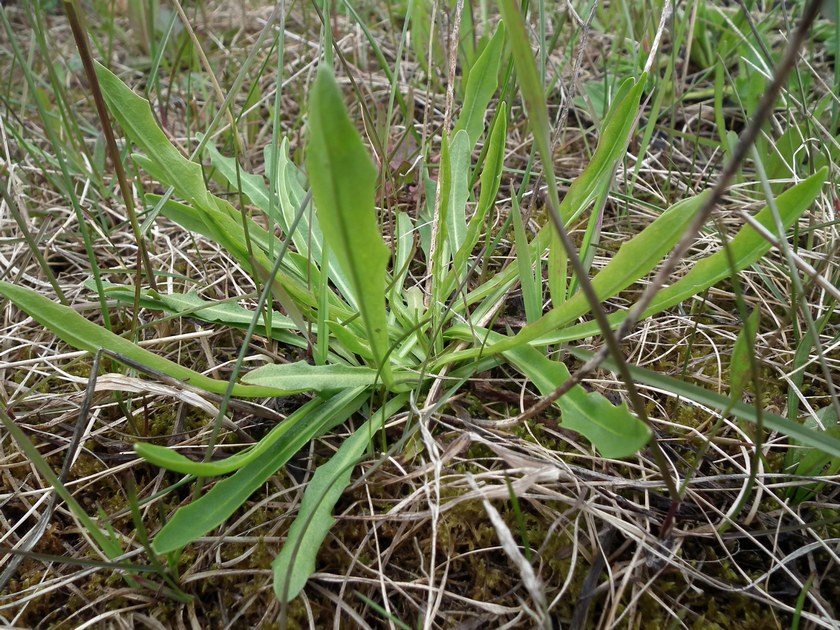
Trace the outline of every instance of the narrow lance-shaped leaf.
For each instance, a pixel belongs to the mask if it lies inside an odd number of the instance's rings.
[[[241,221],[232,217],[230,213],[222,209],[205,207],[200,209],[173,201],[169,199],[163,206],[162,214],[188,230],[201,234],[223,245],[246,268],[255,269],[245,244],[244,230]],[[295,254],[288,251],[283,267],[277,276],[278,280],[292,297],[297,304],[313,306],[317,303],[314,297],[304,284],[302,272],[292,264]],[[263,269],[269,269],[273,267],[265,253],[269,250],[268,240],[276,238],[249,218],[248,223],[251,242],[258,247],[252,249],[256,259]],[[150,199],[155,200],[157,196],[147,195]],[[279,248],[279,244],[275,243],[274,252]]]
[[[649,273],[673,247],[681,237],[697,210],[706,198],[707,193],[676,203],[640,233],[621,245],[618,251],[610,261],[591,281],[599,299],[603,301],[615,295]],[[488,350],[492,352],[502,352],[541,337],[573,321],[590,310],[590,306],[582,292],[578,292],[568,300],[553,309],[537,321],[524,327],[516,336],[493,345]]]
[[[414,252],[414,225],[410,217],[407,213],[397,210],[396,213],[396,236],[395,251],[393,293],[397,296],[401,293],[402,288],[409,271],[410,262]]]
[[[366,449],[372,436],[378,432],[387,420],[401,408],[408,399],[408,395],[402,395],[390,401],[344,441],[338,451],[327,462],[318,468],[307,486],[298,514],[291,526],[283,548],[272,564],[275,594],[280,600],[290,601],[298,595],[315,569],[315,558],[326,536],[333,524],[332,510],[349,483],[354,466]]]
[[[207,193],[200,165],[185,158],[172,144],[153,118],[149,102],[136,94],[109,70],[97,62],[95,69],[108,109],[131,140],[141,148],[155,165],[161,180],[175,187],[176,192],[185,199],[203,199]]]
[[[196,218],[203,224],[203,228],[198,230],[224,246],[245,268],[254,271],[251,264],[251,253],[263,267],[270,269],[273,265],[258,251],[248,252],[241,217],[229,203],[209,193],[204,182],[200,165],[185,158],[169,140],[154,120],[149,102],[138,96],[115,75],[103,66],[97,64],[96,70],[109,110],[132,141],[145,152],[146,156],[135,156],[135,160],[151,175],[162,183],[173,186],[178,195],[197,206]],[[283,296],[288,292],[298,303],[313,304],[312,299],[299,287],[297,282],[281,271],[278,275],[278,281],[283,288]],[[283,305],[291,313],[297,309],[291,299],[284,299]],[[260,231],[252,219],[247,219],[248,233]]]
[[[673,306],[701,292],[730,275],[732,271],[725,251],[721,250],[712,255],[697,262],[681,279],[660,291],[642,317],[647,317]],[[827,169],[823,169],[780,195],[776,201],[783,226],[788,229],[815,200],[826,179]],[[753,264],[770,249],[771,244],[748,224],[743,226],[729,244],[735,263],[735,270],[739,271]],[[536,346],[567,342],[597,335],[601,332],[597,322],[591,321],[544,333],[533,339],[528,332],[529,341]],[[447,336],[465,339],[473,339],[474,328],[456,324],[447,331]],[[775,223],[769,208],[765,208],[754,217],[756,221],[771,232],[775,231]],[[627,311],[609,314],[608,319],[612,328],[617,328],[627,316]],[[513,347],[517,344],[506,340],[496,351]],[[557,327],[562,327],[561,321],[572,321],[558,316]],[[538,245],[542,245],[543,232],[536,239]],[[500,285],[499,281],[490,280],[493,286]],[[512,277],[513,273],[508,270],[507,275]]]
[[[500,11],[508,30],[521,92],[524,100],[534,136],[534,141],[543,164],[544,173],[550,202],[556,207],[564,224],[568,224],[571,219],[585,209],[595,192],[608,184],[617,163],[625,149],[634,124],[646,78],[644,74],[635,82],[629,78],[619,87],[617,99],[606,118],[598,148],[591,162],[584,171],[575,181],[561,204],[559,198],[550,143],[550,131],[544,93],[529,42],[523,16],[513,0],[499,0]],[[556,232],[553,228],[549,236],[549,288],[553,303],[558,306],[566,299],[566,253],[563,249]]]
[[[367,367],[335,364],[331,365],[311,365],[304,361],[285,364],[270,364],[254,369],[242,378],[245,383],[270,387],[294,393],[308,391],[332,391],[351,388],[372,386],[377,381],[377,370]]]
[[[267,215],[285,231],[287,228],[285,218],[277,204],[270,203],[269,191],[263,178],[253,173],[249,173],[238,167],[235,159],[222,155],[211,141],[205,145],[204,150],[220,176],[224,178],[232,188],[241,187],[241,191],[250,201]]]
[[[94,352],[102,348],[124,356],[173,378],[180,379],[194,386],[210,392],[222,394],[226,391],[227,382],[210,378],[158,355],[152,353],[88,320],[71,308],[57,304],[29,289],[0,281],[0,293],[33,318],[68,344],[77,349]],[[272,388],[237,384],[232,391],[233,396],[252,397],[270,397],[284,394]]]
[[[306,162],[317,213],[325,237],[350,283],[376,361],[386,384],[391,382],[391,372],[386,358],[389,344],[385,303],[385,283],[389,251],[378,231],[375,200],[376,169],[346,111],[338,85],[328,69],[321,68],[313,85],[309,105],[309,139]]]
[[[628,368],[634,381],[652,386],[660,390],[721,412],[727,411],[734,417],[754,424],[758,422],[754,405],[741,402],[732,403],[729,397],[699,386],[672,378],[652,370],[628,364]],[[840,439],[832,435],[813,430],[763,409],[762,418],[765,429],[778,432],[796,440],[803,445],[813,447],[833,457],[840,457]],[[578,348],[569,348],[570,353],[585,361],[592,357],[592,353]],[[608,358],[603,363],[603,367],[615,371],[616,367],[612,359]]]
[[[499,0],[499,5],[503,20],[509,34],[516,72],[537,149],[543,162],[544,174],[548,189],[548,193],[559,208],[559,200],[556,188],[556,179],[553,167],[552,153],[550,149],[550,128],[544,91],[535,63],[523,17],[514,0]]]
[[[503,60],[503,55],[505,36],[504,23],[499,23],[496,31],[471,68],[466,83],[463,107],[453,131],[454,135],[461,130],[466,131],[469,137],[469,151],[471,152],[484,129],[484,120],[487,108],[493,95],[498,87],[498,78],[500,66]]]
[[[283,425],[282,440],[274,438],[266,448],[260,448],[257,456],[249,458],[248,462],[233,475],[219,482],[204,496],[177,511],[154,538],[152,546],[156,553],[165,553],[179,549],[222,524],[270,477],[309,441],[345,420],[363,404],[367,397],[361,389],[345,391],[325,402],[320,399],[312,400],[288,418]]]
[[[527,236],[517,197],[513,195],[512,200],[513,206],[511,210],[513,219],[517,264],[519,268],[519,278],[525,310],[527,323],[535,322],[540,316],[542,303],[542,278],[535,276],[527,240]]]
[[[476,210],[470,222],[467,240],[465,244],[467,254],[471,252],[478,241],[487,212],[494,206],[500,185],[504,164],[507,124],[506,105],[503,101],[499,106],[495,123],[490,133],[489,145],[480,179],[480,192]]]
[[[647,317],[666,309],[702,292],[730,275],[732,270],[725,251],[721,250],[697,262],[680,280],[660,291],[642,317]],[[775,201],[784,227],[789,228],[815,200],[826,179],[827,169],[823,169],[780,195]],[[771,244],[748,224],[743,226],[728,245],[734,259],[734,269],[739,271],[755,263],[771,248]],[[599,329],[596,322],[586,322],[568,328],[553,334],[540,337],[532,342],[542,345],[585,338],[598,334]],[[775,224],[770,208],[766,207],[753,218],[770,232],[775,232]],[[627,317],[627,312],[618,312],[608,315],[611,327],[615,328]]]
[[[455,288],[456,283],[462,279],[461,270],[466,269],[468,260],[478,242],[483,229],[487,214],[494,204],[500,185],[504,162],[505,143],[507,126],[506,121],[506,104],[501,102],[496,120],[490,135],[489,146],[480,179],[480,193],[476,209],[469,223],[465,240],[455,255],[451,272],[447,277],[446,285],[442,295],[449,296]]]
[[[431,190],[432,196],[426,202],[430,203],[439,197],[439,206],[436,216],[428,221],[429,227],[434,223],[437,230],[437,237],[434,242],[434,250],[431,250],[432,242],[429,243],[433,274],[431,303],[436,312],[439,306],[444,301],[442,292],[444,288],[443,279],[447,272],[449,234],[451,222],[449,218],[450,208],[450,194],[453,182],[451,170],[452,162],[450,155],[451,137],[444,133],[441,144],[440,164],[438,180],[433,186]]]
[[[731,354],[730,375],[730,395],[733,400],[739,400],[751,376],[751,359],[759,324],[760,311],[757,307],[747,319],[738,335]]]
[[[447,169],[442,170],[450,179],[449,184],[446,188],[448,195],[447,199],[443,200],[447,207],[446,218],[448,225],[447,235],[449,246],[449,251],[453,254],[457,252],[466,240],[467,231],[466,210],[466,205],[469,194],[468,187],[469,178],[470,156],[467,133],[463,130],[455,133],[450,144],[447,156],[449,164]]]
[[[554,404],[561,409],[562,426],[586,437],[604,457],[621,458],[633,455],[650,440],[650,431],[646,425],[632,414],[624,403],[618,406],[614,405],[598,392],[587,392],[577,384]],[[570,378],[570,373],[565,364],[549,359],[532,347],[523,346],[504,353],[505,357],[533,382],[544,396],[551,394],[557,387]],[[477,332],[491,342],[499,342],[503,336],[491,331]]]

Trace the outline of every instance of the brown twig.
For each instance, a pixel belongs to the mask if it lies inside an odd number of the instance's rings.
[[[105,103],[95,71],[93,61],[81,15],[76,9],[75,0],[64,0],[64,6],[85,71],[106,141],[107,150],[117,177],[120,189],[126,208],[126,212],[134,234],[140,256],[150,288],[156,291],[156,286],[153,271],[137,217],[133,199],[126,175],[120,158],[120,154]]]

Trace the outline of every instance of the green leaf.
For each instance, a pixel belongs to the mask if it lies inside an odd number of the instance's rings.
[[[277,160],[278,172],[276,196],[274,204],[270,203],[269,192],[262,177],[237,170],[235,161],[220,154],[214,146],[208,143],[206,150],[213,164],[233,188],[239,183],[250,200],[286,232],[295,222],[297,212],[306,197],[296,180],[298,173],[296,168],[288,159],[288,142],[285,138],[276,154],[268,146],[265,155],[267,164],[273,164],[273,160]],[[303,277],[309,279],[314,263],[320,264],[323,257],[323,235],[316,217],[304,211],[291,238],[298,255],[307,261]],[[330,267],[330,278],[344,296],[352,296],[347,280],[337,267],[335,260],[331,256]],[[265,230],[249,220],[249,233],[252,237],[256,234],[258,243],[265,252],[269,253]],[[276,252],[279,246],[276,242],[271,252]],[[334,302],[336,297],[330,295]]]
[[[481,187],[477,206],[469,224],[465,241],[454,256],[452,271],[447,278],[446,287],[442,295],[449,296],[455,288],[457,282],[461,280],[467,268],[467,262],[478,242],[483,230],[486,217],[490,209],[494,206],[501,181],[501,177],[504,165],[504,156],[507,126],[506,121],[506,108],[505,103],[500,103],[496,120],[490,135],[489,146],[480,180]]]
[[[268,240],[275,238],[255,223],[252,219],[248,219],[249,233],[252,243],[259,247],[252,248],[253,260],[247,249],[244,229],[238,215],[235,220],[229,212],[210,206],[197,208],[169,200],[163,205],[162,214],[188,230],[201,234],[223,246],[246,269],[257,275],[263,270],[265,276],[273,266],[266,254],[269,249]],[[288,265],[284,259],[283,266],[275,278],[296,304],[315,307],[316,299],[301,278],[305,278],[298,266],[293,265],[291,261],[298,260],[292,252],[287,252]],[[288,302],[282,305],[291,313],[296,308]],[[279,244],[275,242],[274,251],[278,250]],[[222,201],[212,197],[211,201]]]
[[[638,116],[640,101],[647,77],[643,75],[637,82],[627,78],[618,88],[616,98],[605,119],[596,151],[582,173],[575,178],[559,206],[559,211],[565,225],[568,225],[583,213],[600,194],[605,194],[611,185],[615,170],[625,153]],[[552,270],[565,269],[565,253],[558,239],[551,243],[550,253],[549,282],[556,278]],[[553,299],[554,306],[559,306],[563,302]],[[557,278],[561,284],[565,287],[565,278]]]
[[[550,128],[543,85],[534,60],[523,16],[514,0],[500,0],[499,5],[502,18],[508,32],[517,76],[536,145],[544,167],[544,174],[549,193],[555,201],[556,205],[560,205],[557,197],[556,182],[550,145]]]
[[[680,202],[671,207],[640,233],[622,245],[612,260],[590,281],[601,302],[612,297],[649,273],[679,240],[695,214],[707,197],[706,193]],[[582,292],[577,292],[570,298],[533,323],[522,328],[516,336],[491,346],[487,351],[500,352],[514,348],[557,330],[590,311],[590,306]]]
[[[721,412],[727,412],[738,419],[757,424],[755,405],[739,402],[732,403],[730,398],[699,386],[684,382],[648,369],[628,364],[628,368],[634,381],[655,387],[669,393]],[[803,444],[817,449],[833,457],[840,457],[840,440],[830,435],[809,429],[797,423],[763,409],[762,414],[763,425],[766,430],[779,432]],[[592,357],[592,353],[576,348],[569,348],[569,352],[580,359],[586,361]],[[604,367],[615,372],[617,369],[612,359],[607,358],[603,363]]]
[[[287,229],[285,218],[280,210],[278,203],[272,204],[270,202],[268,189],[263,178],[258,175],[247,172],[243,169],[238,167],[234,159],[221,154],[211,141],[205,145],[204,150],[219,174],[225,179],[232,188],[236,189],[240,187],[243,194],[255,205],[285,230]]]
[[[534,272],[534,265],[531,259],[525,228],[521,214],[521,210],[516,195],[512,195],[513,206],[511,212],[513,219],[517,264],[519,268],[519,279],[526,316],[526,321],[530,323],[539,319],[542,311],[542,280],[541,273],[536,278]]]
[[[95,69],[108,109],[131,140],[144,151],[155,168],[155,175],[162,181],[174,187],[179,196],[185,199],[196,199],[204,201],[208,194],[205,185],[200,165],[185,158],[169,140],[153,118],[149,102],[136,94],[109,70],[95,61]]]
[[[306,162],[317,213],[324,235],[340,266],[348,278],[376,361],[386,385],[391,382],[391,373],[387,358],[389,346],[385,301],[386,269],[390,253],[378,231],[376,210],[374,201],[377,172],[344,106],[341,93],[330,71],[322,66],[312,87],[309,105],[309,139]]]
[[[562,426],[583,435],[605,457],[617,459],[634,455],[650,441],[650,430],[647,425],[631,413],[626,403],[616,406],[598,392],[588,392],[579,385],[575,386],[555,402],[562,414]],[[570,377],[569,370],[564,363],[552,361],[529,346],[508,352],[504,355],[531,380],[543,396],[548,396]]]
[[[534,141],[541,159],[551,205],[557,208],[564,225],[568,225],[573,219],[585,210],[599,190],[610,184],[615,167],[625,150],[638,113],[640,99],[646,82],[646,74],[636,82],[629,78],[618,88],[616,100],[606,118],[598,147],[589,165],[575,180],[561,203],[558,196],[553,163],[554,157],[550,145],[550,129],[545,97],[530,45],[523,17],[514,0],[500,0],[499,5],[503,20],[508,30],[520,89],[534,136]],[[566,298],[566,253],[555,230],[550,225],[548,271],[549,291],[554,305],[559,306]]]
[[[596,392],[588,392],[578,385],[557,400],[556,405],[561,409],[562,427],[576,432],[586,437],[603,456],[609,458],[622,458],[632,456],[647,444],[651,434],[649,428],[629,411],[626,404],[614,405],[602,395]],[[504,353],[504,356],[526,375],[538,388],[543,396],[547,396],[571,376],[565,364],[549,359],[529,345]]]
[[[466,214],[466,205],[469,193],[468,189],[470,162],[470,156],[467,132],[459,131],[453,136],[447,156],[449,161],[448,168],[442,170],[449,178],[449,185],[443,189],[448,191],[448,198],[442,201],[446,204],[447,235],[450,249],[453,253],[457,252],[466,240],[467,227]]]
[[[76,349],[94,352],[102,348],[126,357],[169,376],[210,392],[221,394],[225,393],[228,382],[210,378],[158,355],[148,351],[94,323],[90,322],[73,309],[57,304],[29,289],[0,281],[0,294],[7,298],[46,328],[50,330],[65,342]],[[245,397],[270,397],[284,394],[272,388],[236,384],[231,395]]]
[[[255,312],[245,308],[230,300],[211,301],[205,300],[194,293],[159,294],[147,289],[140,292],[140,306],[146,309],[166,312],[184,317],[190,317],[207,322],[219,323],[244,330],[249,328]],[[275,310],[272,315],[270,332],[264,325],[258,325],[254,331],[257,336],[269,337],[290,345],[307,348],[306,339],[287,331],[296,330],[296,326],[290,319]],[[108,297],[133,306],[135,293],[134,287],[121,285],[103,281],[103,285]],[[89,279],[84,286],[90,290],[96,291],[95,283]]]
[[[499,23],[497,30],[471,68],[466,82],[463,106],[457,122],[453,130],[453,135],[462,130],[467,132],[469,139],[468,153],[472,151],[484,129],[484,120],[487,108],[493,95],[497,91],[499,71],[503,57],[505,34],[504,23]]]
[[[411,261],[415,252],[414,241],[414,225],[410,216],[405,212],[397,210],[395,214],[396,220],[395,258],[394,263],[394,277],[392,293],[393,293],[392,302],[400,295],[410,268]]]
[[[680,280],[660,291],[642,317],[647,317],[671,307],[701,292],[731,275],[732,271],[724,249],[697,262]],[[776,202],[783,225],[788,229],[808,209],[819,193],[825,181],[828,169],[822,169],[814,175],[778,196]],[[748,224],[743,226],[729,244],[735,263],[734,271],[739,271],[753,264],[770,249],[771,244]],[[553,334],[542,336],[532,342],[536,345],[544,345],[585,338],[599,334],[600,329],[595,321],[575,325]],[[753,218],[771,232],[775,234],[775,223],[770,209],[766,207]],[[608,316],[611,326],[616,329],[627,316],[627,312],[617,312]]]
[[[651,433],[648,427],[631,413],[625,403],[615,406],[599,393],[585,391],[580,385],[576,385],[554,404],[561,409],[563,428],[572,430],[586,437],[605,458],[623,458],[635,454],[649,441]],[[542,395],[547,396],[571,376],[565,364],[547,358],[534,348],[526,345],[506,352],[502,355],[536,385]],[[499,342],[504,336],[493,331],[476,329],[476,333],[492,343]]]
[[[285,231],[294,223],[296,212],[305,199],[306,193],[302,184],[303,176],[299,169],[291,162],[288,152],[288,139],[284,138],[277,149],[270,144],[265,147],[264,154],[265,165],[272,165],[277,162],[277,172],[276,189],[284,219],[280,224]],[[317,220],[307,214],[301,218],[298,229],[292,237],[308,241],[299,243],[295,240],[295,245],[301,253],[308,251],[310,244],[319,254],[316,260],[320,260],[320,253],[323,243],[323,236],[317,224]],[[313,218],[313,226],[310,233],[309,226],[310,218]]]
[[[171,143],[155,121],[148,101],[138,96],[105,67],[97,64],[96,71],[109,109],[131,140],[145,152],[146,156],[135,156],[135,160],[153,177],[162,183],[173,186],[178,195],[197,205],[198,209],[191,218],[191,228],[219,243],[236,258],[245,269],[256,272],[251,257],[266,270],[274,267],[261,251],[249,251],[241,217],[229,203],[210,194],[204,182],[200,165],[185,158]],[[281,272],[277,280],[283,288],[283,298],[286,291],[299,304],[315,305],[313,297],[297,282]],[[262,241],[268,243],[268,235],[253,220],[248,219],[248,234],[265,234]],[[284,300],[284,307],[292,314],[296,309],[291,300]],[[174,206],[167,204],[169,210]]]
[[[550,203],[559,212],[564,225],[568,223],[564,214],[558,194],[553,153],[550,146],[551,131],[543,85],[534,59],[523,15],[514,0],[498,0],[503,21],[509,33],[512,54],[521,93],[537,150],[541,160]],[[547,266],[549,292],[553,304],[558,305],[562,303],[566,293],[565,252],[558,234],[553,225],[549,225],[549,257]]]
[[[339,449],[326,464],[319,466],[306,488],[299,512],[291,526],[283,548],[272,564],[274,591],[280,601],[291,601],[298,595],[315,569],[315,558],[326,536],[334,522],[331,512],[350,481],[353,468],[366,449],[372,436],[381,430],[387,420],[402,407],[408,399],[408,395],[402,395],[390,401],[344,441]]]
[[[342,393],[325,402],[319,399],[311,401],[290,416],[284,423],[283,440],[275,439],[255,457],[233,475],[219,482],[208,492],[199,499],[179,509],[154,538],[152,548],[157,553],[162,554],[182,548],[220,525],[228,518],[262,485],[301,448],[314,438],[345,420],[361,406],[368,396],[360,390],[350,390]]]
[[[155,295],[168,310],[177,313],[189,312],[189,316],[195,317],[210,322],[216,322],[232,326],[249,326],[256,313],[233,302],[216,302],[203,299],[195,293],[183,293],[163,294],[159,293]],[[273,310],[272,317],[272,327],[292,329],[296,326],[289,318]]]
[[[247,384],[270,387],[285,391],[289,394],[307,391],[332,391],[360,387],[370,387],[378,381],[377,370],[369,367],[340,365],[311,365],[303,361],[293,363],[265,365],[249,372],[241,379]]]
[[[730,371],[730,395],[733,400],[739,400],[751,376],[752,355],[759,324],[760,311],[757,307],[748,318],[738,335],[731,354]]]

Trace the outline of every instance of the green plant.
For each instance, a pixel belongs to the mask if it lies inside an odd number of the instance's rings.
[[[567,272],[570,255],[549,224],[529,241],[521,215],[512,219],[518,261],[479,283],[472,283],[476,248],[491,239],[484,226],[500,188],[509,108],[502,102],[492,127],[485,132],[484,121],[505,60],[506,29],[500,28],[476,60],[464,87],[464,112],[442,142],[438,205],[430,210],[438,238],[420,239],[431,276],[429,300],[407,280],[415,250],[413,232],[421,229],[406,213],[396,214],[393,257],[382,239],[375,205],[376,169],[346,109],[331,69],[321,68],[310,93],[306,176],[290,159],[286,142],[268,149],[266,163],[278,166],[270,186],[260,177],[240,172],[237,164],[207,143],[206,152],[217,172],[266,216],[269,230],[207,188],[200,165],[183,157],[156,125],[147,104],[104,67],[96,69],[110,110],[131,141],[143,151],[133,158],[156,181],[172,188],[181,201],[149,197],[169,219],[220,244],[261,287],[254,311],[229,302],[208,302],[193,294],[167,294],[151,289],[140,290],[140,303],[147,308],[247,330],[243,348],[254,333],[306,351],[312,360],[262,366],[239,377],[242,354],[229,381],[214,380],[152,353],[27,289],[0,282],[0,292],[70,345],[93,352],[105,348],[205,390],[230,396],[270,397],[305,391],[315,396],[254,446],[222,461],[195,462],[170,449],[138,441],[136,453],[153,464],[196,478],[230,475],[202,497],[177,511],[151,542],[157,554],[173,553],[222,523],[303,445],[359,412],[366,418],[328,463],[319,468],[308,487],[300,512],[274,565],[276,594],[285,602],[297,596],[314,569],[314,555],[330,528],[332,508],[349,480],[352,468],[384,424],[448,375],[455,378],[450,394],[475,373],[507,362],[521,372],[546,396],[570,377],[567,366],[541,349],[599,333],[596,324],[575,322],[598,308],[579,287],[586,281]],[[557,207],[563,226],[572,226],[606,195],[633,131],[647,79],[643,76],[618,83],[592,160]],[[675,245],[705,199],[703,195],[676,203],[624,245],[590,283],[599,303],[609,299],[647,275]],[[631,456],[651,441],[651,430],[626,407],[576,386],[557,401],[564,426],[585,436],[607,458]],[[753,228],[744,226],[729,245],[734,265],[721,253],[710,256],[661,293],[646,311],[648,316],[679,303],[759,260],[771,247]],[[522,90],[544,161],[550,154],[545,101],[524,31],[508,29]],[[777,204],[785,229],[793,225],[821,191],[826,175],[822,170],[778,197]],[[491,322],[504,298],[518,283],[527,297],[528,324],[514,336],[492,331]],[[783,423],[778,428],[820,450],[840,457],[840,447],[835,439]],[[133,304],[137,288],[105,285],[106,295]],[[542,258],[547,255],[551,308],[543,315]],[[482,134],[488,149],[478,174],[471,155]],[[476,174],[481,186],[473,215],[466,213]],[[685,386],[685,397],[702,402],[711,394]],[[731,414],[755,422],[749,407],[734,405]],[[551,196],[557,193],[555,178],[550,166],[545,170]],[[773,226],[770,210],[756,216],[761,225]],[[610,327],[621,325],[624,312],[606,318]],[[310,215],[307,180],[316,212]],[[214,440],[224,414],[224,404],[215,425]],[[593,221],[584,241],[591,244]],[[275,298],[285,312],[272,309]]]

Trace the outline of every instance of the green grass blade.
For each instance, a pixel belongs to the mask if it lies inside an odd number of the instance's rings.
[[[274,579],[274,591],[279,600],[286,602],[293,600],[300,592],[315,569],[315,558],[325,538],[333,524],[332,510],[349,483],[353,468],[368,446],[373,435],[379,431],[387,420],[402,407],[408,399],[408,395],[402,395],[390,401],[344,441],[339,449],[328,462],[320,466],[307,486],[298,514],[291,526],[284,546],[272,564]]]
[[[161,554],[180,549],[220,525],[238,509],[246,500],[255,491],[299,450],[315,437],[346,419],[363,404],[368,396],[359,390],[344,392],[326,402],[319,399],[312,401],[290,416],[284,424],[290,424],[283,435],[284,440],[276,440],[258,456],[231,476],[219,482],[204,496],[177,511],[154,538],[152,545],[154,552]]]
[[[538,72],[531,48],[523,16],[514,0],[498,0],[503,22],[508,30],[516,73],[537,150],[543,164],[543,174],[547,186],[549,199],[554,208],[561,208],[554,169],[553,156],[550,146],[550,127],[543,84]],[[565,251],[555,230],[550,233],[550,246],[548,268],[549,293],[555,305],[559,305],[566,297]],[[561,214],[564,224],[567,218]]]
[[[76,349],[94,352],[102,348],[127,357],[150,368],[210,392],[223,394],[227,387],[227,382],[210,378],[158,355],[148,351],[88,320],[71,308],[55,303],[31,290],[0,281],[0,293],[42,325],[54,333],[65,342]],[[233,389],[233,395],[245,397],[270,397],[284,394],[271,388],[237,384]]]
[[[386,384],[391,383],[391,373],[386,357],[389,345],[385,301],[386,269],[390,253],[378,231],[374,200],[377,171],[346,111],[338,85],[328,68],[321,68],[312,87],[309,105],[309,139],[306,162],[317,212],[323,232],[341,267],[348,277],[378,367]]]
[[[4,408],[0,407],[0,422],[17,443],[20,449],[27,457],[32,465],[66,503],[71,512],[88,532],[108,558],[112,559],[121,556],[124,552],[115,538],[102,531],[99,527],[76,500],[23,430],[9,417]]]

